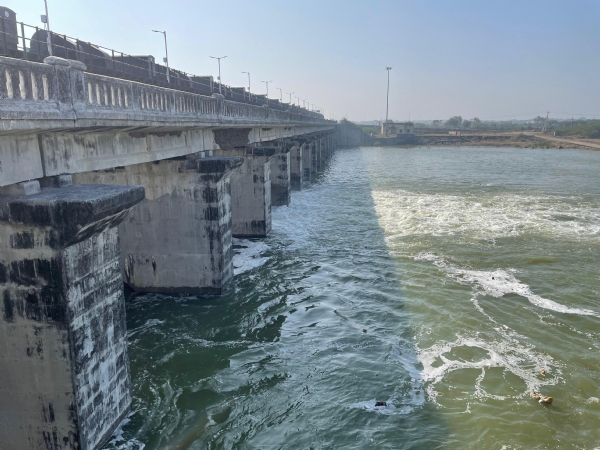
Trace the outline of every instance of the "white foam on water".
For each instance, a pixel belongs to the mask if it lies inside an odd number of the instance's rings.
[[[477,239],[489,239],[522,235],[533,232],[555,237],[574,238],[600,238],[600,210],[573,197],[529,194],[501,193],[466,193],[459,195],[440,193],[427,193],[398,190],[385,191],[373,190],[372,195],[381,226],[386,232],[388,241],[410,236],[443,236],[464,235]],[[570,220],[561,220],[567,216]]]
[[[115,446],[116,449],[123,450],[142,450],[145,448],[145,444],[136,439],[126,440],[123,435],[123,427],[131,421],[131,417],[136,413],[132,411],[121,421],[113,433],[108,443],[109,444]]]
[[[496,298],[500,298],[507,294],[516,294],[522,297],[527,298],[530,303],[538,307],[560,313],[587,316],[600,317],[599,313],[588,309],[568,307],[552,300],[544,298],[533,293],[528,285],[520,281],[513,275],[514,269],[487,271],[480,271],[460,269],[448,263],[444,257],[428,252],[423,252],[412,258],[417,261],[429,261],[436,266],[443,269],[452,278],[462,284],[470,284],[476,288],[475,295],[473,301],[478,310],[483,311],[477,301],[477,295],[481,294],[490,295]]]
[[[270,258],[259,256],[264,252],[268,250],[268,246],[262,241],[252,241],[244,239],[233,238],[233,244],[242,247],[241,249],[234,249],[233,263],[234,267],[234,275],[239,275],[264,265]]]
[[[503,270],[499,269],[494,271],[455,270],[454,274],[454,278],[461,283],[468,283],[477,286],[484,294],[499,298],[507,294],[513,293],[528,299],[530,303],[541,308],[561,313],[588,316],[600,317],[599,313],[586,309],[569,307],[552,300],[546,299],[533,293],[528,285],[516,279],[513,274]]]
[[[162,324],[166,322],[165,320],[153,319],[148,319],[144,324],[133,329],[128,331],[127,335],[128,339],[141,332],[143,332]]]
[[[499,327],[496,331],[500,334],[500,338],[491,342],[475,337],[465,337],[459,336],[455,342],[441,341],[428,348],[419,351],[418,357],[423,367],[421,374],[424,383],[428,383],[427,390],[430,401],[436,402],[437,393],[434,385],[443,380],[445,376],[454,371],[465,369],[475,369],[482,370],[475,383],[474,398],[491,398],[501,400],[512,397],[522,397],[530,390],[539,390],[540,386],[557,385],[561,379],[561,368],[549,355],[538,353],[533,347],[523,345],[511,336],[510,331]],[[526,391],[513,396],[504,396],[491,394],[485,391],[481,384],[485,376],[486,370],[495,367],[501,367],[522,379],[528,387]],[[449,357],[453,349],[466,347],[481,350],[486,354],[475,360],[454,359]],[[544,368],[550,375],[541,380],[536,376]]]

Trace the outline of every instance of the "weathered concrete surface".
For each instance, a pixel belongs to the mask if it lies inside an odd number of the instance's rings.
[[[280,152],[274,155],[270,161],[271,181],[271,198],[272,206],[288,206],[291,200],[291,183],[290,160],[290,156],[289,149],[280,146]]]
[[[58,189],[43,189],[40,193],[29,196],[1,198],[4,216],[0,224],[0,402],[0,449],[97,449],[127,413],[131,404],[130,375],[126,344],[125,314],[117,231],[116,227],[130,209],[144,197],[143,188],[115,186],[70,186]]]
[[[189,292],[201,294],[221,294],[233,275],[231,236],[231,191],[230,178],[234,169],[242,164],[243,157],[209,157],[207,158],[170,160],[129,166],[111,171],[100,171],[74,175],[74,183],[104,183],[124,185],[144,185],[146,192],[146,199],[136,206],[120,226],[119,230],[125,282],[133,289],[140,292]]]
[[[297,191],[302,190],[303,168],[303,152],[304,146],[297,142],[293,142],[290,151],[290,177],[291,189]]]
[[[272,229],[271,209],[271,194],[270,159],[279,151],[279,147],[254,147],[245,149],[244,163],[231,175],[232,233],[234,237],[265,237]]]
[[[302,144],[302,159],[303,175],[303,179],[302,177],[303,182],[310,182],[311,178],[312,170],[312,147],[310,142],[306,142]]]
[[[319,172],[319,164],[320,154],[318,142],[318,138],[316,138],[310,143],[311,147],[311,173],[316,174]]]
[[[87,73],[80,62],[49,57],[47,65],[9,58],[0,57],[0,187],[36,178],[106,169],[182,156],[199,151],[210,151],[287,138],[333,129],[333,123],[314,113],[301,114],[228,101],[217,97],[211,97]]]

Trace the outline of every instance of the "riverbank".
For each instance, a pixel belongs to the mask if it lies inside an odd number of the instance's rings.
[[[600,139],[572,139],[558,138],[548,135],[544,135],[540,133],[528,132],[506,132],[502,133],[486,132],[461,132],[460,136],[432,132],[434,133],[420,133],[415,135],[417,145],[434,146],[461,146],[531,148],[555,148],[559,149],[564,148],[589,149],[600,150]]]

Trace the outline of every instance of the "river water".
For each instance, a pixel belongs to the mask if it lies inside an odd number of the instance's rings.
[[[133,383],[133,412],[114,435],[107,449],[568,449],[600,449],[600,152],[569,150],[536,150],[501,148],[358,148],[337,151],[326,171],[306,190],[293,194],[292,205],[273,209],[273,233],[263,241],[236,240],[236,276],[229,295],[214,297],[143,295],[127,303],[130,355]],[[551,406],[540,405],[528,395],[532,388],[555,399]],[[385,401],[388,407],[374,407],[376,401]]]

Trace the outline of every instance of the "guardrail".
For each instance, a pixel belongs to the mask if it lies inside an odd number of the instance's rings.
[[[208,96],[85,72],[85,65],[81,62],[49,56],[44,64],[4,57],[0,57],[0,119],[3,129],[16,129],[40,127],[56,127],[56,121],[80,122],[75,126],[101,126],[109,120],[112,125],[127,126],[147,126],[160,122],[161,126],[172,124],[191,126],[203,123],[274,123],[326,125],[333,123],[319,116],[302,114],[291,111],[283,111],[264,106],[259,106],[230,101],[218,95]],[[46,126],[40,120],[48,120],[52,122]]]
[[[309,111],[298,106],[285,104],[277,100],[268,99],[262,95],[251,94],[244,89],[227,86],[214,81],[212,76],[198,76],[157,64],[152,55],[131,55],[65,35],[47,31],[1,15],[0,20],[0,55],[40,63],[48,56],[52,56],[82,62],[86,67],[86,72],[117,78],[208,96],[219,93],[227,100],[259,106],[267,105],[270,109],[283,111],[290,110],[294,113],[323,119],[323,115],[317,112]]]

